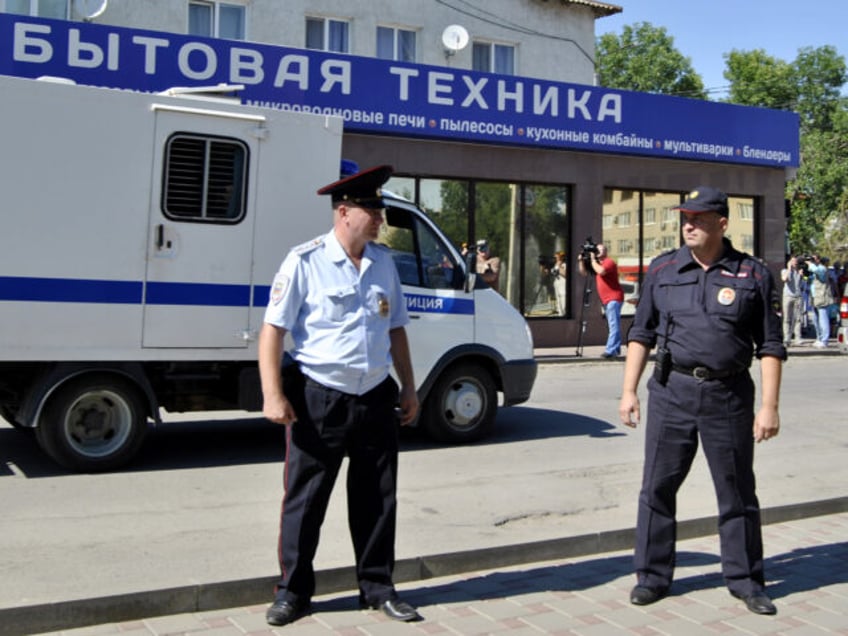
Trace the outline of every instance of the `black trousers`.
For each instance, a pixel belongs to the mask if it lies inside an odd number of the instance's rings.
[[[319,384],[298,373],[287,372],[284,384],[286,395],[292,403],[298,418],[287,430],[287,447],[284,478],[285,492],[283,497],[278,551],[282,576],[276,587],[277,598],[307,601],[315,592],[313,561],[332,489],[343,459],[347,455],[349,459],[347,483],[348,522],[354,548],[361,598],[370,603],[378,603],[395,596],[392,580],[396,526],[396,492],[398,457],[398,420],[394,410],[398,397],[398,386],[391,377],[362,396],[346,394]]]
[[[744,596],[763,589],[764,582],[760,511],[755,489],[753,466],[754,385],[749,374],[744,373],[728,378],[701,382],[690,376],[672,372],[665,387],[652,378],[648,381],[649,397],[646,430],[644,474],[639,501],[635,553],[635,566],[639,584],[664,589],[671,585],[675,563],[676,521],[676,495],[690,468],[701,438],[718,502],[718,530],[720,539],[722,572],[729,589]]]

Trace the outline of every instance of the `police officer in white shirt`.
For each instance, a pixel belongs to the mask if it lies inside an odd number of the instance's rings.
[[[285,483],[278,550],[282,576],[275,589],[275,600],[265,615],[270,625],[286,625],[308,612],[315,587],[313,560],[331,491],[344,456],[349,458],[347,482],[348,518],[355,554],[361,606],[380,609],[391,618],[406,622],[422,618],[412,606],[398,598],[393,582],[398,452],[398,424],[411,424],[419,410],[405,328],[408,318],[397,270],[387,249],[372,242],[378,235],[383,219],[384,204],[380,188],[392,174],[391,166],[378,166],[342,179],[319,189],[318,194],[332,196],[333,229],[327,234],[291,250],[276,275],[259,340],[259,361],[266,418],[286,426],[287,445]],[[289,353],[295,363],[281,370],[284,335],[290,332],[294,345]],[[392,363],[400,382],[400,389],[389,373]]]

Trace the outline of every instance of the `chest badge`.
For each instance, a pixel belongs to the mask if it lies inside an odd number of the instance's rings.
[[[734,289],[729,287],[724,287],[719,290],[717,297],[718,302],[722,305],[727,306],[731,305],[735,301],[736,297],[736,293]]]
[[[378,305],[379,315],[382,317],[388,317],[390,309],[390,305],[389,301],[387,297],[381,294],[378,298]]]

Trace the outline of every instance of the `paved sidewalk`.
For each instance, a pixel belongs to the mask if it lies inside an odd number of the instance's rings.
[[[273,629],[264,622],[265,604],[224,610],[174,615],[51,633],[64,636],[154,636],[173,635],[224,636],[278,634],[309,636],[318,634],[373,635],[408,633],[466,635],[499,634],[545,634],[595,636],[625,634],[652,635],[744,634],[794,636],[833,634],[848,636],[848,512],[764,525],[768,590],[779,608],[776,617],[754,616],[727,593],[720,574],[717,537],[711,536],[679,542],[677,579],[668,598],[642,609],[629,605],[628,594],[633,582],[630,550],[484,571],[399,585],[403,598],[418,606],[426,620],[413,624],[398,624],[373,611],[358,611],[355,591],[322,596],[313,600],[313,613],[286,627]]]

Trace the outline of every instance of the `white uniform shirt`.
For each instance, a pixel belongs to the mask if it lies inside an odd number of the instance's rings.
[[[274,280],[264,320],[291,333],[294,344],[291,354],[299,364],[304,374],[323,385],[351,394],[362,395],[382,382],[389,373],[391,362],[389,330],[404,326],[409,322],[405,302],[396,268],[387,248],[371,243],[367,243],[358,272],[331,230],[327,235],[296,247],[288,254]]]

